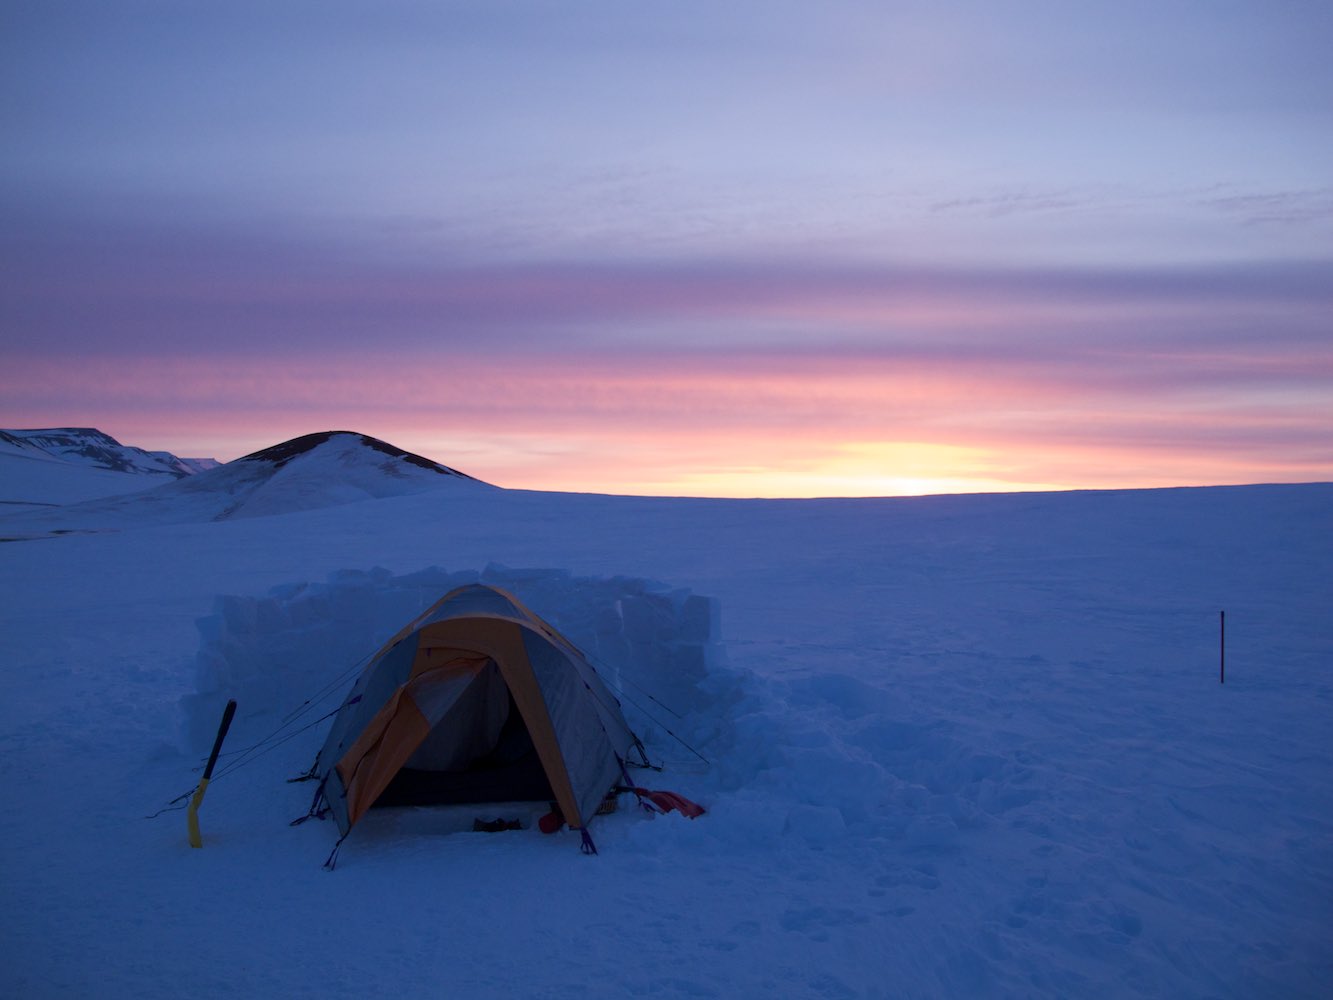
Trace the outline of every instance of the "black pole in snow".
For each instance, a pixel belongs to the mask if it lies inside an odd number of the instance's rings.
[[[192,797],[187,813],[189,841],[192,847],[197,848],[203,847],[198,821],[197,813],[211,778],[214,767],[236,710],[236,700],[227,701],[216,738],[202,777]]]
[[[1219,677],[1219,683],[1224,685],[1225,679],[1225,610],[1221,611],[1219,620],[1220,626],[1219,640],[1220,644]]]

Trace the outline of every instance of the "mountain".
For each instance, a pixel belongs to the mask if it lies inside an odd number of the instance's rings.
[[[110,491],[61,509],[61,524],[77,523],[81,530],[97,530],[149,523],[184,523],[282,514],[420,492],[447,485],[468,489],[494,489],[470,476],[367,435],[346,431],[324,431],[288,440],[223,465],[180,476],[130,496],[112,496]],[[97,454],[98,437],[115,442],[97,431],[79,432],[82,437],[67,444]],[[50,512],[34,511],[26,518],[35,533],[42,534]],[[14,447],[30,447],[28,442],[20,437]],[[152,461],[150,453],[131,450]]]
[[[217,519],[279,514],[420,492],[447,483],[487,486],[472,477],[368,435],[347,431],[327,431],[300,436],[251,454],[163,490],[159,494],[213,494],[227,499],[225,505],[213,516]]]
[[[325,431],[301,436],[245,456],[237,461],[269,462],[279,469],[302,455],[306,455],[336,438],[343,439],[355,438],[366,448],[419,468],[438,473],[469,479],[473,477],[370,436],[347,431]],[[385,464],[384,469],[392,468],[392,464]],[[351,442],[340,440],[345,444]]]
[[[96,428],[0,429],[0,504],[42,506],[73,503],[136,492],[220,466],[212,458],[180,458],[166,451],[151,452],[124,444]]]
[[[0,441],[19,449],[32,449],[61,460],[96,468],[138,475],[164,475],[180,478],[220,465],[215,459],[183,459],[165,451],[150,452],[133,446],[124,445],[109,435],[94,428],[0,429]]]

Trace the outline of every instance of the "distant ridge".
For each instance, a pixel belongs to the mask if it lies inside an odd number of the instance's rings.
[[[36,431],[0,431],[0,483],[15,495],[0,495],[0,502],[30,507],[60,507],[62,519],[92,528],[147,523],[177,523],[261,517],[442,489],[496,489],[483,481],[370,436],[350,431],[322,431],[293,438],[222,465],[210,460],[182,460],[119,445],[112,437],[90,428],[65,428]],[[80,480],[72,486],[63,484],[63,494],[37,488],[54,473]],[[169,472],[163,465],[168,458],[180,466]],[[45,517],[39,509],[31,511],[33,518]]]
[[[167,451],[150,451],[124,444],[96,428],[74,427],[49,428],[0,430],[0,441],[13,447],[19,454],[32,455],[36,453],[62,461],[93,468],[136,475],[167,476],[180,479],[220,465],[215,459],[181,458]]]

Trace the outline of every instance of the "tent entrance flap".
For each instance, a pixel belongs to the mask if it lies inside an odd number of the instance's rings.
[[[401,768],[431,733],[435,723],[461,699],[487,665],[484,659],[460,659],[425,672],[395,691],[337,763],[336,769],[346,791],[349,828],[370,808]]]
[[[555,797],[526,725],[508,687],[495,664],[491,662],[476,675],[457,699],[450,699],[447,692],[440,692],[451,704],[376,800],[374,807],[551,800]],[[413,692],[414,700],[428,718],[438,714],[431,711],[432,691]]]

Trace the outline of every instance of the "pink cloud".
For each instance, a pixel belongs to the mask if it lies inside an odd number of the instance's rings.
[[[418,258],[377,256],[362,246],[313,241],[299,233],[231,231],[219,226],[95,224],[73,218],[10,233],[0,283],[6,364],[0,372],[0,425],[92,424],[140,444],[230,458],[308,431],[344,427],[370,433],[506,485],[660,492],[853,490],[911,481],[1070,485],[1159,485],[1175,471],[1190,481],[1331,478],[1333,366],[1326,325],[1333,303],[1326,267],[1307,261],[1149,269],[1002,268],[761,258],[706,261],[478,261],[455,249]]]
[[[1121,380],[1070,382],[1065,372],[1020,365],[901,364],[872,359],[766,357],[752,366],[703,357],[600,360],[595,364],[547,359],[373,358],[350,367],[344,359],[315,359],[299,367],[230,361],[205,366],[181,360],[143,358],[129,365],[89,364],[69,371],[54,363],[23,363],[9,372],[2,418],[8,423],[93,423],[138,444],[196,453],[210,448],[224,460],[310,430],[345,427],[382,437],[502,485],[614,492],[718,492],[736,494],[857,492],[886,492],[881,484],[938,482],[951,488],[1100,487],[1329,478],[1333,459],[1324,431],[1333,419],[1333,407],[1326,400],[1184,392],[1152,383],[1127,388]],[[83,407],[39,408],[54,386]]]

